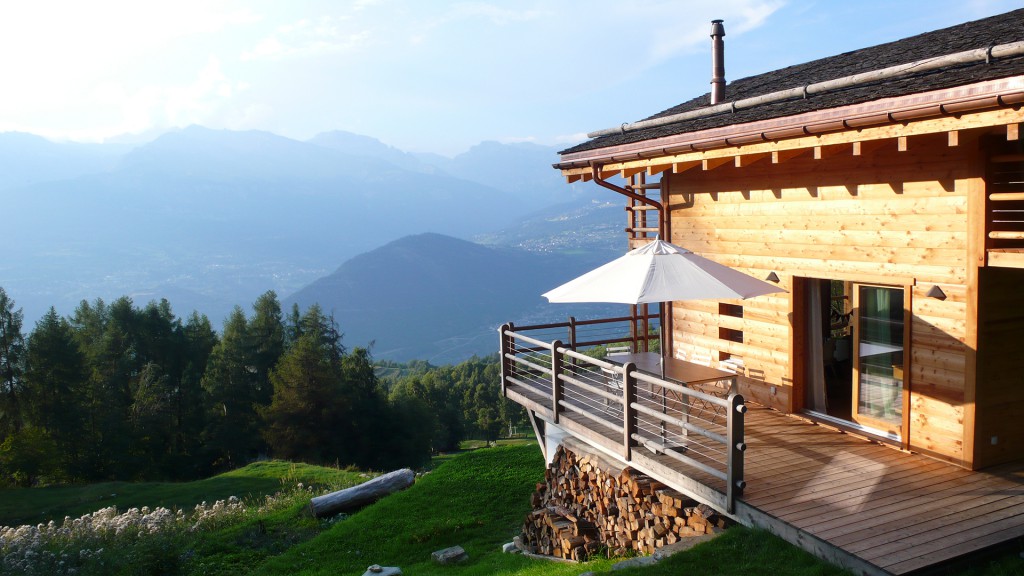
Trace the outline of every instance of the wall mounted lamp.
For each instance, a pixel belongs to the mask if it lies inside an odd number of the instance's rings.
[[[926,293],[926,297],[934,298],[940,300],[944,300],[948,297],[946,295],[938,285],[933,285]]]

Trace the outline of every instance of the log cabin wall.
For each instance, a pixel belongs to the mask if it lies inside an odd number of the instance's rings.
[[[971,445],[965,453],[965,429],[973,429],[973,411],[964,412],[965,399],[974,395],[972,334],[968,334],[970,281],[977,277],[975,264],[967,257],[978,244],[969,239],[969,197],[984,192],[978,135],[962,131],[955,140],[942,133],[830,147],[816,153],[812,148],[782,157],[769,155],[713,165],[706,163],[668,177],[671,241],[721,263],[763,279],[775,271],[786,293],[730,303],[743,306],[742,317],[719,301],[675,302],[672,307],[674,349],[692,356],[710,355],[715,362],[731,355],[743,357],[746,373],[740,388],[748,399],[787,412],[803,411],[802,373],[803,335],[793,328],[793,311],[801,305],[800,278],[829,279],[911,287],[911,349],[904,362],[909,364],[909,429],[904,446],[971,468]],[[936,284],[946,293],[945,301],[927,297],[926,292]]]
[[[992,267],[982,269],[979,278],[979,321],[976,406],[975,454],[975,467],[979,468],[1010,461],[1024,457],[1024,375],[1020,367],[1022,336],[1024,328],[1024,308],[1021,304],[1021,288],[1024,284],[1024,270]]]

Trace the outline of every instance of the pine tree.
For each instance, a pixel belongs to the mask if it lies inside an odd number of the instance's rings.
[[[259,406],[269,405],[273,391],[270,381],[270,371],[277,363],[284,351],[285,345],[285,328],[280,304],[275,292],[271,290],[260,296],[253,305],[253,315],[249,323],[248,332],[252,348],[251,353],[251,361],[255,371],[256,401]]]
[[[70,324],[51,308],[38,323],[28,339],[26,351],[25,386],[28,408],[28,420],[33,426],[46,432],[53,440],[62,457],[62,461],[50,473],[74,477],[82,452],[83,444],[84,416],[78,400],[85,386],[86,376],[84,357],[74,338]]]
[[[20,400],[22,381],[22,364],[24,352],[24,337],[22,333],[23,313],[21,309],[15,310],[13,300],[9,298],[4,289],[0,286],[0,443],[7,436],[20,430],[23,418]]]
[[[324,463],[331,462],[371,466],[381,461],[386,445],[380,441],[380,425],[387,421],[387,404],[379,388],[368,351],[359,348],[348,355],[341,343],[341,335],[333,318],[324,315],[318,306],[313,305],[300,320],[301,335],[284,354],[271,374],[274,392],[271,404],[261,412],[265,422],[264,435],[276,457]]]
[[[207,398],[206,424],[202,435],[211,460],[216,467],[230,467],[243,464],[257,455],[264,445],[260,437],[255,370],[251,363],[248,329],[248,322],[242,309],[236,306],[225,323],[221,340],[212,350],[202,382]]]

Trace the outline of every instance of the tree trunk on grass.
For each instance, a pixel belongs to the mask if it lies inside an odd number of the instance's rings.
[[[382,497],[409,487],[413,484],[416,475],[409,469],[401,469],[383,475],[353,487],[345,489],[311,499],[310,510],[315,517],[331,516],[343,512],[352,511],[374,502]]]

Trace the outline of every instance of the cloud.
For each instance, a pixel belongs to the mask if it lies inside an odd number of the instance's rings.
[[[558,135],[553,138],[553,143],[558,144],[574,144],[583,142],[589,139],[586,132],[576,132],[578,133]]]
[[[537,138],[533,136],[518,137],[514,136],[504,137],[498,138],[498,142],[506,144],[525,143],[533,143],[537,142]]]
[[[673,3],[668,6],[659,6],[664,12],[661,17],[652,18],[653,22],[668,23],[661,25],[655,24],[648,32],[649,36],[648,65],[654,65],[679,55],[707,49],[709,45],[710,23],[713,19],[726,18],[726,35],[740,35],[763,25],[766,19],[785,5],[784,0],[727,0],[714,3],[704,3],[690,6],[685,18],[672,17],[672,13],[678,11],[678,6]],[[695,26],[695,22],[705,22],[706,26]]]
[[[303,19],[278,27],[272,34],[262,39],[250,50],[243,52],[240,58],[244,61],[265,60],[278,60],[318,56],[326,54],[355,51],[366,45],[372,36],[369,29],[349,31],[342,28],[350,19],[344,16],[331,16],[327,15],[314,20]],[[359,10],[373,3],[366,2]]]

